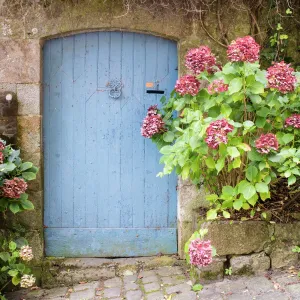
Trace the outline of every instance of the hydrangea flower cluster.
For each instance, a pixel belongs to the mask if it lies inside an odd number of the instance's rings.
[[[238,61],[246,62],[250,62],[252,63],[258,60],[259,60],[260,45],[256,43],[254,39],[250,36],[246,36],[242,38],[237,38],[236,40],[232,41],[227,50],[227,54],[229,61],[234,62],[240,62]]]
[[[200,83],[195,76],[191,75],[187,75],[180,77],[176,82],[175,88],[176,92],[183,96],[184,95],[188,94],[194,96],[199,92],[200,87]]]
[[[204,241],[203,241],[199,238],[198,238],[190,242],[189,249],[190,263],[195,266],[202,267],[206,266],[212,263],[212,253],[213,251],[210,240]]]
[[[148,108],[148,110],[147,115],[143,121],[143,123],[141,129],[141,135],[146,138],[150,138],[154,135],[158,133],[161,133],[165,131],[165,124],[161,116],[158,112],[157,105],[153,105]]]
[[[212,122],[206,130],[207,137],[206,137],[205,141],[208,145],[208,147],[213,149],[217,149],[220,143],[221,144],[222,143],[227,144],[228,140],[227,135],[228,133],[233,131],[234,127],[228,123],[226,119],[223,119]]]
[[[5,142],[1,140],[0,141],[0,151],[4,150],[5,148]]]
[[[291,126],[295,128],[300,129],[300,114],[295,114],[289,117],[285,120],[285,126],[288,127],[286,126]]]
[[[27,275],[23,275],[21,278],[20,286],[24,288],[28,288],[33,286],[36,280],[34,276],[33,275],[29,275],[25,274]]]
[[[196,48],[189,50],[185,57],[185,66],[191,71],[195,74],[198,75],[205,70],[212,74],[216,63],[216,59],[214,55],[212,53],[210,48],[206,46],[201,46],[198,48]]]
[[[2,189],[2,195],[3,197],[12,198],[20,198],[21,194],[22,194],[26,191],[27,187],[27,183],[21,178],[15,177],[14,179],[8,180],[9,179],[4,180],[4,183]]]
[[[276,149],[277,151],[279,146],[278,141],[276,137],[273,133],[270,133],[266,134],[261,134],[261,135],[255,142],[256,147],[258,152],[262,154],[266,154],[270,152],[271,150],[272,149],[276,151]]]
[[[294,91],[297,80],[295,75],[293,75],[294,69],[290,67],[290,64],[286,64],[283,60],[282,62],[273,64],[273,66],[272,66],[267,69],[267,73],[268,85],[271,88],[277,89],[279,91],[284,94],[290,92]]]
[[[221,79],[222,80],[214,80],[208,87],[208,93],[211,94],[224,92],[228,90],[228,85],[224,83],[225,82]]]
[[[21,247],[20,252],[19,254],[21,259],[25,261],[30,261],[32,260],[34,256],[33,257],[33,252],[31,247],[27,245]]]

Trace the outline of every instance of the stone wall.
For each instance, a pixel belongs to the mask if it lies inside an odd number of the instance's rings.
[[[289,224],[274,224],[262,221],[252,221],[234,222],[224,221],[222,222],[206,222],[201,224],[201,228],[207,228],[208,232],[207,239],[211,240],[212,244],[216,249],[218,255],[210,266],[203,268],[197,270],[194,275],[194,280],[204,282],[207,280],[214,280],[224,278],[225,269],[232,268],[232,275],[249,275],[263,273],[270,269],[275,269],[286,268],[299,265],[299,254],[292,251],[294,247],[299,245],[300,241],[300,222],[296,222]]]
[[[122,1],[91,0],[73,1],[69,0],[33,1],[17,1],[5,0],[0,2],[0,100],[2,91],[13,94],[18,101],[18,112],[17,116],[18,126],[18,145],[22,150],[23,158],[32,162],[40,168],[37,180],[30,184],[29,192],[36,209],[32,211],[20,214],[17,218],[26,229],[27,235],[34,249],[37,266],[44,256],[43,223],[43,169],[42,126],[42,64],[43,42],[47,39],[69,35],[81,32],[113,30],[119,30],[140,32],[157,35],[178,41],[179,65],[179,73],[184,73],[184,56],[187,50],[200,44],[205,44],[211,47],[220,60],[226,55],[225,49],[208,36],[198,19],[184,13],[174,15],[171,7],[150,12],[146,1],[144,7],[132,8],[127,10]],[[180,182],[178,190],[178,219],[179,253],[183,258],[183,245],[193,230],[193,216],[196,209],[204,204],[203,193],[199,192],[189,182]],[[224,14],[222,21],[226,25],[228,39],[231,40],[238,36],[243,36],[250,33],[250,24],[247,13],[243,12],[238,13],[233,9],[231,13]],[[211,35],[218,39],[220,35],[216,11],[206,14],[204,21],[204,26],[209,29]]]

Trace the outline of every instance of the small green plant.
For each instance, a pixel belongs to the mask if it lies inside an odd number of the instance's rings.
[[[225,271],[225,275],[230,276],[232,275],[232,267],[228,267],[230,268],[226,268]]]
[[[195,284],[194,286],[193,284],[192,290],[195,292],[201,291],[203,288],[204,287],[200,284]]]
[[[300,253],[300,247],[299,246],[295,246],[292,250],[292,252],[296,253]]]

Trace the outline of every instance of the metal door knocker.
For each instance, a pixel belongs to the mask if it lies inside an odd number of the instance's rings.
[[[106,86],[108,87],[109,94],[109,98],[110,97],[114,99],[118,99],[121,95],[122,91],[122,85],[123,87],[121,80],[113,79],[109,81]]]

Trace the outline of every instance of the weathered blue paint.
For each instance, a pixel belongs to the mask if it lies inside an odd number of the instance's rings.
[[[161,95],[146,94],[146,82],[159,82],[159,90],[165,90],[167,96],[173,88],[177,75],[177,43],[161,38],[137,33],[109,32],[94,32],[46,41],[44,48],[44,115],[43,124],[45,184],[45,233],[46,255],[51,256],[81,257],[126,256],[145,256],[160,253],[170,254],[177,252],[176,221],[176,175],[161,179],[155,176],[163,167],[158,164],[159,154],[155,146],[150,141],[141,137],[140,130],[141,123],[149,106],[159,102]],[[110,98],[107,85],[110,79],[121,80],[123,84],[121,96],[117,99]]]

